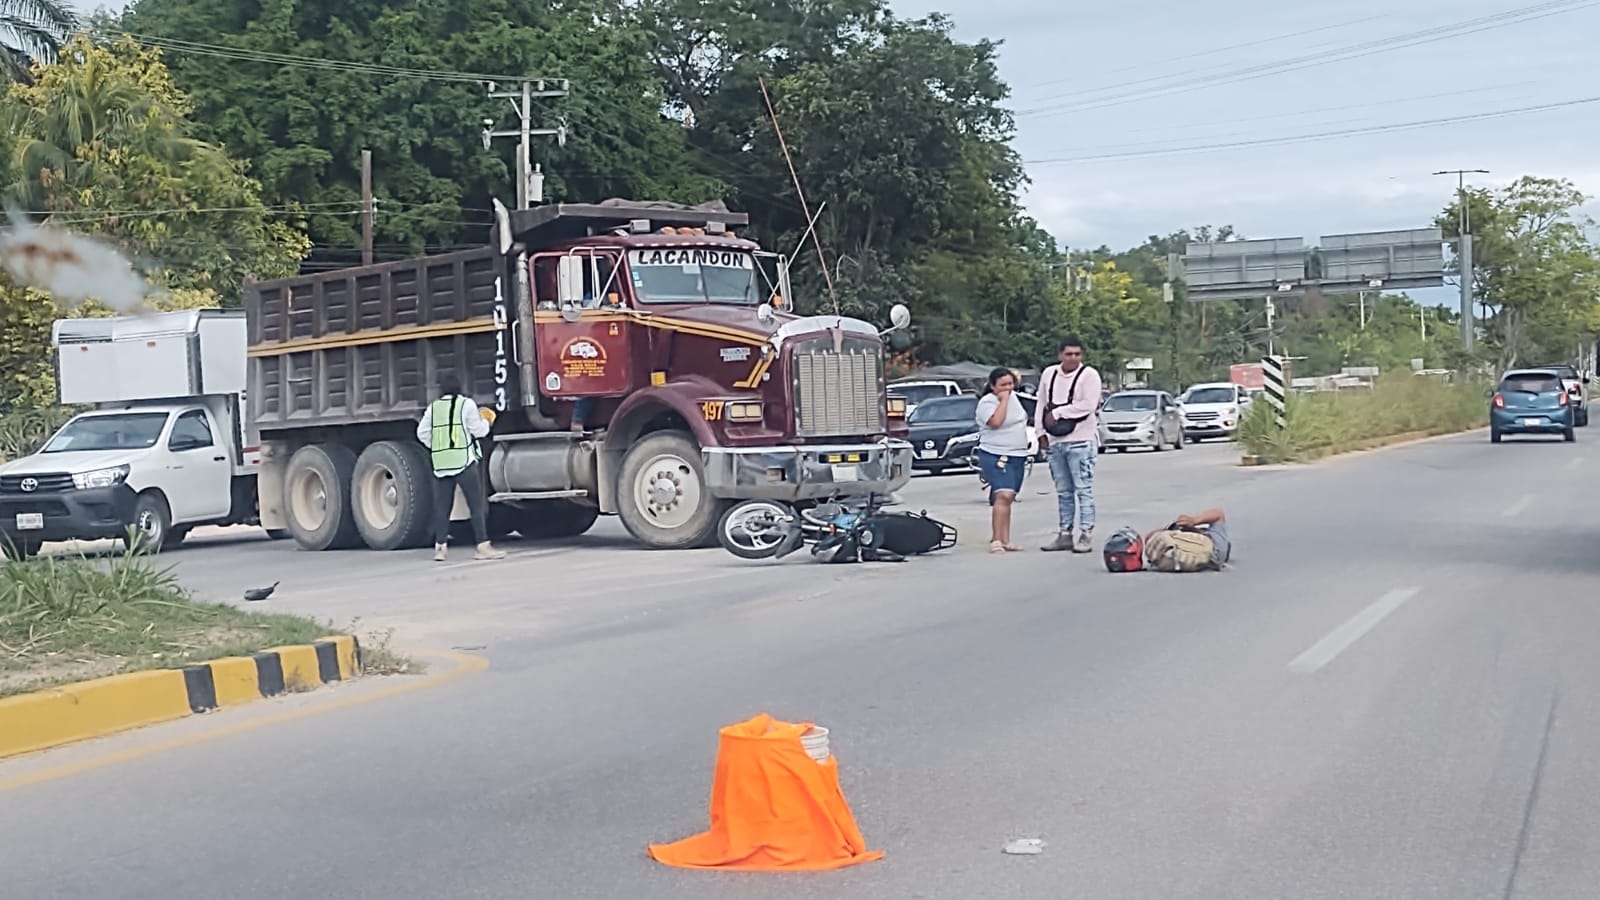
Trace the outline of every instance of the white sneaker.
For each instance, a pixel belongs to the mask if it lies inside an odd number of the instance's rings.
[[[435,551],[433,557],[434,561],[442,562],[447,560],[448,547],[447,544],[440,543],[435,545]]]
[[[494,547],[491,543],[487,541],[478,545],[474,558],[476,560],[496,560],[506,558],[506,553]]]

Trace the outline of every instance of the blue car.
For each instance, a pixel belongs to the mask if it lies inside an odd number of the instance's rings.
[[[1500,443],[1504,435],[1533,434],[1560,434],[1566,442],[1575,442],[1575,418],[1574,407],[1566,386],[1558,372],[1540,369],[1510,370],[1503,375],[1497,388],[1489,393],[1491,442]]]

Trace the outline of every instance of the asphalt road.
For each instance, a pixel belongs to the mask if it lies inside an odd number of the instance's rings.
[[[1490,443],[1481,433],[1298,468],[1237,469],[1223,447],[1101,458],[1100,535],[1124,523],[1152,528],[1177,512],[1224,502],[1235,538],[1235,564],[1223,573],[1108,575],[1095,555],[978,553],[985,507],[969,475],[916,480],[905,501],[972,527],[970,546],[896,567],[744,563],[718,551],[672,554],[632,550],[608,527],[572,546],[518,546],[512,560],[436,570],[423,554],[305,554],[265,541],[187,548],[171,556],[197,591],[220,598],[281,575],[283,588],[267,605],[388,627],[408,646],[481,646],[490,668],[440,686],[93,767],[30,784],[14,775],[49,765],[50,756],[0,765],[0,846],[6,847],[5,895],[41,900],[239,898],[938,898],[1584,898],[1600,883],[1600,724],[1595,470],[1600,460],[1581,431],[1579,443]],[[851,807],[880,862],[816,876],[737,875],[671,870],[647,859],[643,846],[703,830],[718,727],[761,711],[829,726]],[[1054,510],[1043,471],[1034,473],[1017,513],[1031,549],[1050,535]],[[1002,856],[1000,845],[1018,835],[1045,839],[1041,856]],[[72,751],[115,753],[145,735]]]

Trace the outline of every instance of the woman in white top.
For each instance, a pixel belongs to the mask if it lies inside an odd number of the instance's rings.
[[[1023,482],[1028,452],[1027,413],[1020,399],[1015,395],[1016,377],[1009,368],[996,368],[988,376],[986,388],[977,405],[976,423],[979,427],[978,461],[981,473],[990,490],[992,533],[990,548],[993,553],[1014,552],[1023,549],[1010,540],[1012,506]]]

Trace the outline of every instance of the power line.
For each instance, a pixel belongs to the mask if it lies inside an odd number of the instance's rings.
[[[1054,165],[1079,162],[1131,159],[1290,144],[1334,138],[1350,137],[1443,126],[1555,110],[1600,102],[1600,95],[1539,105],[1513,108],[1481,113],[1288,136],[1117,153],[1098,153],[1075,156],[1022,160],[1027,165]]]
[[[409,68],[295,55],[190,41],[114,29],[101,29],[104,34],[130,37],[142,43],[176,53],[266,63],[287,67],[316,69],[399,78],[452,82],[478,83],[523,80],[523,76]],[[542,80],[559,83],[560,78],[547,78]]]
[[[1058,114],[1104,108],[1141,100],[1174,95],[1342,62],[1480,32],[1600,5],[1600,0],[1553,0],[1546,2],[1473,19],[1276,61],[1208,75],[1188,73],[1153,77],[1097,89],[1087,93],[1097,93],[1119,88],[1166,81],[1182,80],[1178,84],[1126,92],[1096,99],[1063,102],[1016,112],[1017,117]]]
[[[1214,121],[1203,124],[1214,126],[1225,126],[1319,115],[1324,113],[1368,109],[1381,106],[1401,105],[1415,102],[1491,92],[1538,84],[1537,80],[1518,82],[1357,103],[1314,108],[1297,111]],[[1168,124],[1157,127],[1130,129],[1119,129],[1119,134],[1130,135],[1155,133],[1170,134],[1184,126]],[[1085,152],[1109,152],[1122,149],[1150,149],[1151,142],[1085,148]],[[1236,132],[1204,135],[1190,139],[1208,140],[1233,137],[1240,134],[1253,134],[1257,132]],[[1347,124],[1351,119],[1341,121],[1313,122],[1311,126]]]
[[[1166,62],[1177,62],[1205,57],[1310,35],[1322,32],[1341,29],[1384,18],[1386,16],[1370,16],[1332,25],[1327,25],[1219,47],[1175,57],[1168,58]],[[1023,87],[1039,87],[1070,83],[1074,78],[1059,78],[1030,84]],[[1145,69],[1145,66],[1134,65],[1107,71],[1101,74],[1114,74]],[[1105,88],[1088,88],[1087,93],[1108,89],[1122,85],[1113,85]]]

